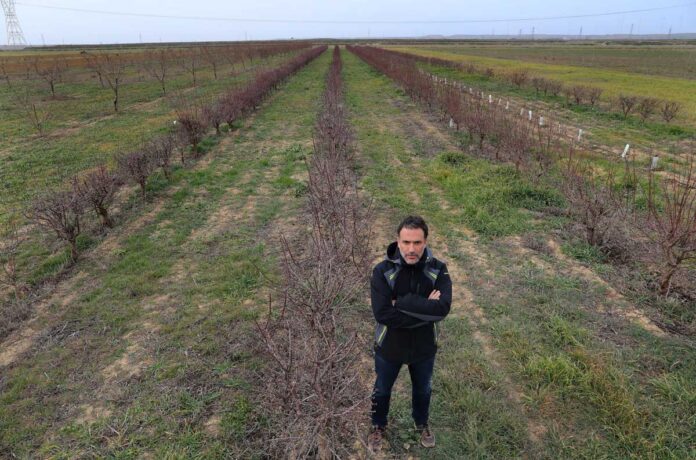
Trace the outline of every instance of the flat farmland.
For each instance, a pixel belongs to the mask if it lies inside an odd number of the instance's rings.
[[[1,221],[16,212],[34,196],[50,187],[60,184],[76,173],[104,162],[113,164],[114,153],[135,149],[148,138],[171,129],[176,106],[195,100],[199,103],[213,99],[224,91],[244,83],[257,71],[274,66],[287,57],[278,55],[261,58],[217,51],[214,68],[200,49],[179,47],[158,49],[168,55],[163,76],[164,86],[141,65],[145,59],[156,59],[141,49],[127,49],[89,50],[95,56],[112,56],[123,61],[123,68],[110,77],[119,77],[119,112],[114,111],[115,92],[109,85],[108,79],[91,70],[84,54],[78,52],[14,53],[0,58],[6,82],[0,85],[0,158],[2,165],[0,172],[3,194],[0,204]],[[36,69],[48,71],[55,64],[60,65],[54,84],[55,95]],[[194,61],[181,62],[195,52]]]
[[[280,42],[277,53],[244,58],[227,47],[232,58],[214,69],[199,46],[196,77],[173,57],[166,89],[139,64],[127,66],[118,113],[113,108],[114,91],[84,61],[63,76],[53,97],[45,79],[10,72],[10,86],[0,80],[0,163],[3,191],[0,290],[0,458],[388,458],[401,459],[520,458],[692,458],[696,439],[696,265],[689,244],[696,248],[696,228],[672,218],[678,210],[696,218],[696,175],[688,173],[694,151],[687,119],[667,123],[614,116],[603,107],[587,108],[447,66],[425,63],[389,50],[468,60],[457,48],[344,46],[326,48],[321,42],[286,50]],[[431,230],[427,241],[435,256],[447,262],[454,292],[451,312],[440,322],[430,421],[438,446],[422,448],[411,417],[411,385],[403,368],[395,387],[383,451],[375,457],[366,451],[374,368],[374,319],[369,300],[371,266],[382,259],[400,221],[408,214],[423,214]],[[110,175],[96,183],[114,192],[107,203],[110,227],[73,184],[102,163]],[[48,226],[29,210],[45,195],[71,198],[57,213],[66,219]],[[38,132],[17,100],[18,93],[52,114]],[[690,83],[694,80],[565,64],[564,68]],[[507,71],[530,61],[470,55],[480,65]],[[642,138],[640,157],[589,148],[623,146],[627,135]],[[539,123],[539,114],[562,124],[575,138],[578,126],[589,126],[592,141],[572,142],[556,124]],[[468,90],[469,85],[504,98],[500,105]],[[674,207],[670,189],[681,191],[688,206]],[[652,170],[646,162],[661,143],[660,164]],[[138,59],[156,61],[156,55],[126,49]],[[662,228],[679,233],[683,239],[664,250],[674,240]],[[682,257],[675,270],[672,253]]]
[[[646,49],[620,46],[605,47],[601,43],[579,46],[575,45],[531,46],[512,44],[505,46],[496,45],[482,46],[461,46],[456,44],[432,46],[390,47],[417,54],[441,58],[463,63],[469,63],[501,72],[509,72],[526,68],[531,74],[558,80],[566,84],[596,86],[604,90],[602,98],[611,99],[622,93],[679,101],[684,105],[685,113],[682,123],[692,126],[696,125],[696,81],[694,74],[696,63],[696,45],[686,45],[678,47],[650,47]]]
[[[422,46],[426,49],[464,55],[506,59],[536,63],[587,67],[616,70],[624,72],[666,76],[696,80],[696,44],[687,42],[680,44],[646,44],[636,45],[605,42],[596,42],[589,40],[584,42],[556,43],[542,42],[534,44],[528,41],[523,44],[507,42],[503,44],[490,43]]]

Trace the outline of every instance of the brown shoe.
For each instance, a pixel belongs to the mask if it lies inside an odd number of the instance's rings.
[[[368,448],[371,453],[375,454],[380,452],[383,444],[384,432],[384,427],[377,426],[373,426],[371,431],[368,437]]]
[[[416,428],[421,431],[420,442],[423,447],[427,448],[431,448],[435,447],[435,439],[433,434],[428,425],[424,425]]]

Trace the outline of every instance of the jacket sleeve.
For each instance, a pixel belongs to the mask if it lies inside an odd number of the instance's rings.
[[[450,310],[452,298],[452,284],[447,267],[444,263],[433,289],[441,291],[440,300],[430,300],[424,297],[414,294],[410,294],[398,298],[394,306],[396,309],[405,314],[420,320],[434,322],[440,321],[446,317]]]
[[[371,303],[374,316],[377,322],[391,328],[406,328],[414,326],[423,322],[415,317],[408,315],[397,310],[392,303],[392,292],[383,274],[379,268],[375,267],[372,274],[371,283]]]

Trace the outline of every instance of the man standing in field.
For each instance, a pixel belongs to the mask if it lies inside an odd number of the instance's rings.
[[[387,257],[374,268],[371,280],[371,302],[374,316],[377,322],[375,334],[375,362],[376,380],[372,397],[372,430],[368,438],[368,447],[373,452],[380,451],[387,422],[392,387],[403,364],[408,366],[412,384],[412,415],[417,428],[420,432],[420,442],[425,447],[435,447],[435,439],[428,425],[432,375],[437,347],[437,324],[449,313],[452,299],[452,286],[446,265],[433,257],[427,245],[428,229],[426,222],[420,216],[407,216],[397,228],[397,241],[390,244],[387,249]]]

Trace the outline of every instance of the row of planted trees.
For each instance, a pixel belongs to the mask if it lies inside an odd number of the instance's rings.
[[[390,52],[405,58],[441,67],[455,68],[471,75],[484,76],[488,78],[497,78],[506,82],[517,88],[529,88],[534,90],[537,95],[552,96],[563,96],[568,104],[599,107],[603,89],[598,87],[589,85],[567,85],[560,81],[532,74],[527,69],[520,69],[507,72],[497,72],[491,68],[483,68],[470,63],[464,63],[433,57],[422,56],[410,53],[390,50]],[[608,100],[609,104],[606,108],[621,113],[625,119],[630,115],[638,115],[644,122],[658,115],[662,121],[669,123],[677,117],[683,108],[682,104],[677,101],[659,99],[651,96],[645,97],[623,93]]]
[[[549,124],[540,124],[525,117],[520,117],[498,105],[492,104],[477,95],[462,90],[458,85],[435,78],[426,73],[420,71],[412,60],[399,54],[373,47],[350,47],[349,49],[381,72],[400,83],[409,96],[425,105],[430,109],[440,111],[453,127],[459,130],[464,129],[480,152],[484,153],[499,161],[513,162],[517,170],[533,170],[542,175],[550,166],[550,159],[558,144],[557,128]]]
[[[561,142],[562,137],[551,126],[511,112],[498,105],[488,103],[478,95],[463,91],[460,86],[431,76],[417,68],[414,60],[403,54],[372,47],[349,47],[352,51],[368,63],[399,83],[412,98],[439,112],[458,129],[463,128],[476,144],[476,153],[498,161],[513,163],[517,169],[537,181],[541,179],[558,187],[564,194],[568,203],[567,213],[575,218],[588,244],[598,248],[622,263],[635,262],[648,269],[654,278],[654,288],[662,295],[668,295],[673,288],[674,275],[696,258],[696,177],[694,151],[686,155],[681,171],[661,177],[652,168],[647,171],[639,170],[628,156],[603,170],[574,150],[576,145]],[[682,286],[683,294],[689,286]]]
[[[371,210],[357,193],[357,180],[352,167],[352,137],[343,102],[340,50],[335,46],[331,66],[327,77],[322,109],[316,121],[314,151],[307,164],[309,175],[307,213],[309,238],[302,237],[301,244],[297,245],[282,238],[282,282],[279,288],[280,307],[270,309],[267,320],[257,323],[263,351],[269,356],[271,363],[263,369],[264,386],[260,390],[260,406],[269,414],[267,430],[262,438],[266,455],[275,458],[305,459],[350,458],[355,452],[355,443],[361,438],[359,428],[369,413],[369,395],[363,390],[369,386],[359,368],[363,345],[357,337],[362,322],[358,307],[367,287],[370,262]]]
[[[213,72],[213,76],[217,80],[220,68],[225,65],[233,66],[237,64],[251,65],[254,59],[263,59],[271,56],[300,50],[309,47],[309,44],[280,42],[268,44],[207,45],[190,47],[180,46],[162,46],[130,51],[103,49],[86,49],[77,54],[66,54],[54,52],[39,52],[17,57],[0,57],[0,78],[10,86],[26,81],[40,81],[44,83],[51,96],[55,98],[58,83],[79,82],[95,77],[103,89],[108,86],[108,78],[114,69],[129,70],[133,72],[132,78],[139,79],[146,75],[159,82],[165,94],[167,79],[182,73],[190,75],[195,86],[197,73],[207,68]]]
[[[119,112],[124,88],[129,84],[149,79],[156,81],[161,88],[163,96],[167,94],[168,85],[180,74],[189,75],[193,86],[197,85],[200,73],[206,69],[212,70],[215,80],[225,64],[231,67],[241,64],[245,67],[252,64],[254,59],[264,59],[275,55],[297,52],[308,47],[308,44],[290,43],[277,43],[265,45],[239,45],[187,47],[159,47],[143,51],[123,52],[108,50],[86,50],[77,55],[58,55],[51,57],[44,55],[15,58],[0,58],[0,79],[5,81],[10,100],[26,117],[36,131],[41,135],[52,114],[48,106],[41,102],[37,82],[45,84],[51,99],[59,99],[59,84],[83,82],[92,78],[97,80],[101,88],[108,89],[113,93],[113,110]]]
[[[47,192],[36,198],[23,212],[24,216],[37,227],[53,233],[70,247],[70,263],[76,262],[79,256],[78,238],[84,229],[84,220],[91,211],[99,218],[102,227],[111,228],[116,223],[110,212],[118,190],[127,183],[137,184],[145,200],[148,180],[157,169],[161,169],[165,177],[169,179],[175,153],[179,151],[182,165],[186,164],[189,157],[195,158],[199,155],[197,144],[214,125],[219,130],[219,122],[215,115],[223,111],[225,120],[231,130],[234,122],[255,109],[269,93],[276,89],[281,82],[325,51],[326,47],[315,47],[299,54],[278,67],[257,73],[247,85],[227,92],[212,105],[203,105],[190,98],[188,104],[180,104],[176,114],[175,129],[166,134],[150,139],[131,151],[117,154],[114,169],[104,163],[72,178],[67,186]],[[21,236],[15,223],[6,233],[6,239],[0,247],[3,264],[2,282],[14,290],[15,300],[19,300],[26,287],[22,282],[17,271],[17,259],[20,253],[22,242],[29,238],[25,231]]]

